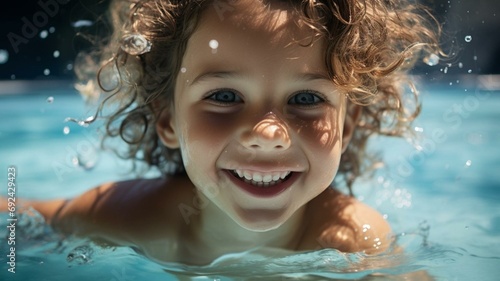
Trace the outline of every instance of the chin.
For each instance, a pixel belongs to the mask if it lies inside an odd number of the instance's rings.
[[[278,228],[285,222],[287,218],[283,210],[266,210],[258,209],[250,210],[240,210],[236,216],[235,220],[241,227],[246,229],[250,231],[259,232],[264,232],[273,230]]]

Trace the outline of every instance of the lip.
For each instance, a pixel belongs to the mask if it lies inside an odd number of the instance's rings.
[[[297,179],[300,173],[296,172],[292,172],[286,180],[280,183],[278,183],[269,187],[259,187],[245,182],[234,176],[230,170],[224,170],[224,171],[232,182],[237,186],[246,192],[256,197],[268,198],[276,196],[288,189]]]

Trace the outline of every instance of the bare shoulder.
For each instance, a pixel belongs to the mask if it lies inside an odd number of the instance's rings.
[[[389,224],[378,211],[371,207],[350,196],[345,195],[333,189],[328,189],[308,204],[307,216],[309,229],[306,236],[308,248],[334,248],[344,252],[355,252],[364,251],[368,254],[373,254],[384,251],[390,244],[392,231]]]
[[[175,211],[178,205],[184,201],[192,198],[192,192],[185,186],[188,181],[181,177],[146,179],[132,180],[106,183],[91,189],[72,199],[58,199],[47,201],[34,201],[26,200],[24,206],[31,206],[41,213],[52,226],[60,232],[99,239],[112,243],[123,245],[135,245],[148,240],[156,236],[172,237],[177,230],[179,217]]]

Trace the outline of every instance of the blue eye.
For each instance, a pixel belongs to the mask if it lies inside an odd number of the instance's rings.
[[[237,103],[242,102],[242,99],[236,94],[233,91],[229,90],[219,90],[212,92],[212,94],[206,98],[215,102],[224,104],[229,103]]]
[[[295,95],[290,99],[288,103],[291,104],[303,105],[308,106],[316,105],[316,104],[324,102],[325,100],[316,94],[312,92],[302,92]]]

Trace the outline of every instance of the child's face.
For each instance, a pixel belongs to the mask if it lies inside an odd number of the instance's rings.
[[[303,45],[310,42],[312,31],[304,26],[299,28],[290,18],[290,11],[275,9],[265,11],[253,11],[235,4],[223,13],[211,6],[202,15],[197,29],[189,40],[177,80],[173,110],[158,124],[158,131],[165,145],[181,150],[185,168],[194,185],[208,198],[244,228],[259,231],[274,229],[284,222],[330,185],[337,171],[341,154],[348,140],[352,128],[344,127],[346,102],[343,94],[336,91],[335,86],[328,78],[323,56],[324,46],[320,39],[308,47],[301,46],[293,40],[298,40]],[[250,1],[257,6],[260,1]],[[252,179],[244,180],[240,176]]]

